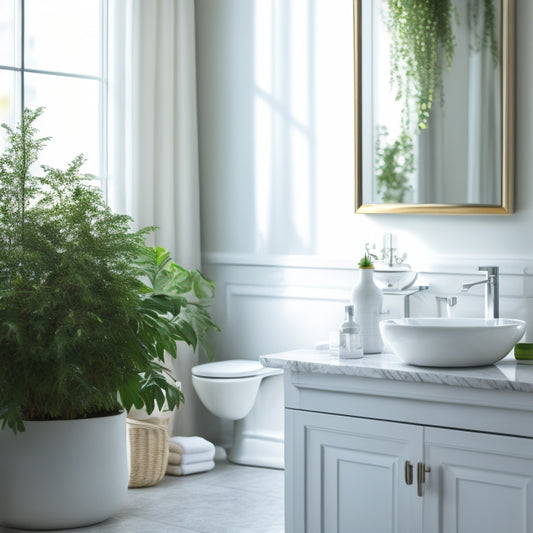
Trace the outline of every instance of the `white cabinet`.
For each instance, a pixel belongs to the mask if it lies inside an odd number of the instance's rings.
[[[455,533],[533,533],[533,439],[436,428],[424,428],[424,462],[431,467],[424,496],[424,532]]]
[[[297,496],[291,504],[291,510],[294,521],[286,526],[286,532],[330,533],[345,532],[378,533],[382,532],[417,533],[422,531],[421,499],[416,496],[416,478],[411,485],[406,485],[405,464],[422,455],[422,428],[410,425],[310,412],[286,410],[286,423],[293,437],[292,448],[296,453],[291,464],[299,472],[294,478],[293,494]]]
[[[415,401],[391,393],[389,399],[383,392],[358,394],[358,382],[352,388],[347,381],[340,387],[343,391],[321,390],[317,382],[311,387],[295,376],[288,376],[289,395],[286,413],[286,533],[533,533],[533,438],[525,437],[433,426],[435,421],[452,419],[444,402],[427,423],[404,420],[394,413],[422,411],[422,415],[412,414],[422,420],[427,402],[422,396]],[[483,421],[478,405],[464,405],[456,418],[458,426],[475,425],[475,417]],[[505,410],[496,411],[492,415],[505,417]],[[338,401],[340,414],[331,412]],[[450,400],[451,410],[458,408],[456,397],[454,405]],[[474,411],[470,423],[468,417],[469,409]],[[319,412],[319,404],[330,412]],[[424,467],[429,470],[422,481]],[[410,408],[402,410],[402,402]]]

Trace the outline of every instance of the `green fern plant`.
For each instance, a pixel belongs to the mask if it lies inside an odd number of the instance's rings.
[[[20,125],[14,130],[3,124],[8,136],[8,147],[0,159],[0,421],[3,428],[7,425],[15,432],[24,430],[24,420],[76,419],[115,413],[123,409],[146,407],[149,414],[156,406],[172,409],[184,400],[181,391],[168,376],[164,361],[165,351],[177,357],[176,341],[183,341],[191,346],[206,345],[208,330],[217,329],[207,310],[214,296],[214,284],[195,270],[188,271],[175,264],[165,250],[146,247],[144,238],[154,227],[135,232],[130,230],[131,218],[114,213],[105,203],[99,189],[88,184],[89,177],[81,172],[83,156],[76,157],[65,170],[42,166],[42,176],[33,172],[39,153],[50,139],[38,137],[34,122],[43,111],[25,109]]]

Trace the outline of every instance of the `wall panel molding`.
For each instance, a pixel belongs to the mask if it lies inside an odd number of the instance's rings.
[[[246,253],[235,253],[205,252],[202,257],[204,264],[208,265],[258,267],[269,267],[332,270],[343,270],[354,271],[357,267],[357,260],[344,257],[331,257],[308,255],[277,255]],[[422,274],[457,274],[466,275],[474,273],[479,265],[496,265],[500,267],[500,272],[505,275],[522,275],[533,276],[533,258],[511,258],[501,259],[479,257],[481,258],[455,258],[451,259],[429,258],[422,261],[410,261],[412,268]]]

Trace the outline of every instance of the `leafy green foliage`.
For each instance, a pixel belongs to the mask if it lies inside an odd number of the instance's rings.
[[[409,178],[414,171],[414,145],[412,139],[408,134],[404,132],[392,143],[387,143],[388,132],[386,128],[382,127],[379,131],[376,146],[376,181],[378,193],[382,195],[382,201],[386,203],[403,203],[407,192],[413,188],[409,183]]]
[[[453,59],[456,43],[452,25],[454,18],[458,21],[457,11],[451,0],[388,0],[388,9],[386,23],[391,36],[390,54],[391,62],[391,85],[396,88],[396,99],[404,102],[403,115],[404,129],[409,131],[412,98],[415,102],[416,123],[418,131],[426,129],[434,100],[439,96],[441,104],[444,100],[442,77],[444,66],[449,69]],[[468,4],[469,14],[469,28],[477,32],[480,16],[480,4],[483,4],[483,26],[480,35],[476,33],[477,45],[472,48],[477,51],[481,46],[489,48],[496,64],[498,60],[498,44],[495,31],[495,13],[494,0],[473,0]]]
[[[396,100],[404,100],[404,110],[408,121],[411,97],[415,98],[418,129],[426,129],[434,99],[440,93],[442,97],[442,57],[444,56],[448,69],[452,62],[455,46],[455,39],[452,29],[452,19],[455,9],[451,0],[389,0],[387,25],[391,36],[391,84],[397,88]]]
[[[363,257],[359,262],[359,268],[374,268],[374,266],[373,261],[378,259],[376,255],[370,250],[370,244],[366,242],[365,247],[365,253]]]
[[[373,268],[373,263],[366,253],[365,253],[364,257],[359,261],[359,267],[362,268]]]
[[[490,50],[494,64],[497,65],[499,61],[499,55],[498,42],[495,29],[496,25],[496,18],[494,0],[477,0],[469,3],[469,29],[473,32],[474,41],[472,44],[472,49],[477,52],[482,48],[486,48]],[[479,21],[481,17],[480,12],[480,4],[483,3],[483,24],[480,33],[479,28]]]
[[[24,430],[23,420],[73,419],[112,413],[133,405],[151,412],[155,406],[173,408],[183,400],[182,393],[168,376],[164,363],[165,350],[176,358],[178,340],[194,346],[207,344],[207,332],[215,327],[207,310],[214,294],[214,285],[197,271],[188,271],[174,264],[165,250],[147,248],[144,237],[154,228],[131,232],[129,217],[113,213],[105,203],[99,189],[87,184],[90,177],[80,172],[84,159],[79,155],[63,170],[42,166],[43,175],[35,176],[32,171],[40,151],[49,139],[39,139],[33,123],[43,111],[25,110],[22,122],[15,131],[5,125],[10,144],[0,159],[0,420],[15,432]]]
[[[213,301],[215,290],[214,283],[206,278],[197,270],[187,270],[173,262],[168,251],[160,247],[154,248],[142,247],[135,261],[139,273],[146,281],[142,288],[138,304],[140,314],[136,325],[138,369],[142,374],[142,378],[130,380],[118,389],[124,408],[128,409],[133,405],[139,409],[144,404],[150,413],[154,397],[159,408],[163,407],[165,398],[159,391],[164,388],[163,377],[165,352],[177,358],[177,342],[182,341],[194,348],[201,345],[211,360],[213,355],[208,339],[209,330],[219,329],[212,320],[208,311]],[[166,395],[167,404],[172,408],[183,400],[181,392],[173,387]]]

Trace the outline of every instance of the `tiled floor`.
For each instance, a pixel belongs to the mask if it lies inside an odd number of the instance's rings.
[[[129,490],[125,507],[117,514],[101,524],[82,529],[63,530],[63,532],[112,533],[280,533],[284,532],[283,507],[283,471],[235,465],[221,460],[211,472],[181,477],[166,476],[157,486]],[[21,531],[0,527],[2,533]]]

